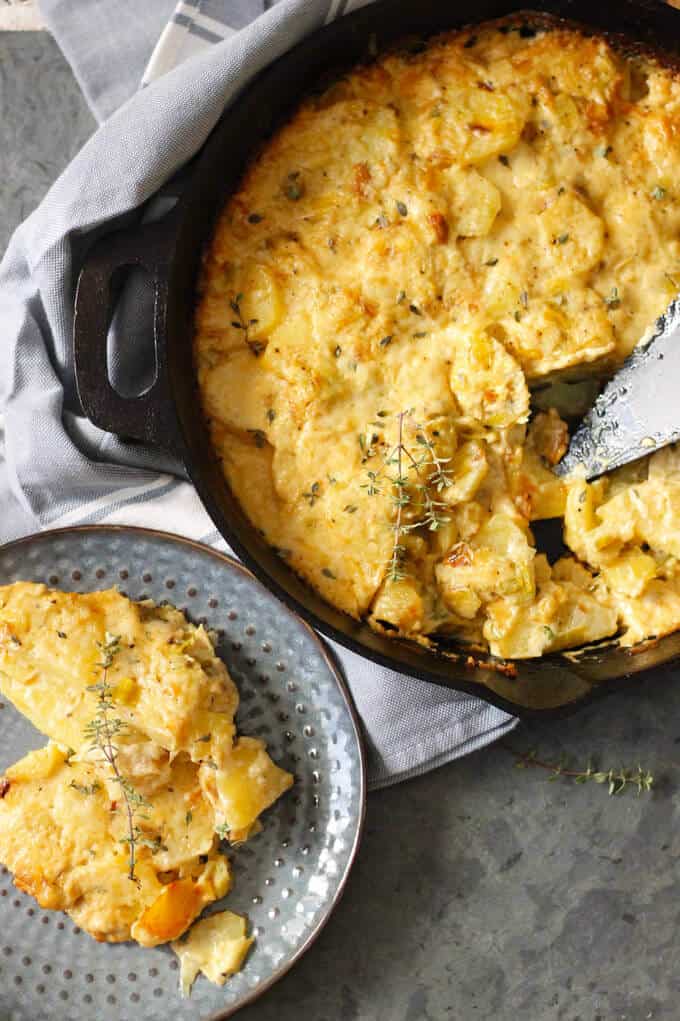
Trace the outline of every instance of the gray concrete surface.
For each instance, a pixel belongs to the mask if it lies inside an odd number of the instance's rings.
[[[680,1019],[680,966],[675,948],[680,906],[680,815],[677,795],[680,778],[680,683],[671,673],[643,680],[567,720],[522,726],[511,739],[520,748],[538,747],[543,756],[557,761],[564,754],[581,766],[591,757],[603,767],[641,764],[657,775],[652,795],[608,797],[604,787],[548,781],[540,769],[516,770],[508,750],[495,746],[413,781],[370,795],[365,839],[344,899],[319,940],[289,976],[238,1018],[247,1021],[648,1021]],[[0,247],[94,126],[55,44],[45,34],[0,35]]]
[[[0,33],[0,253],[4,251],[12,231],[34,208],[59,173],[90,135],[96,126],[70,70],[54,41],[46,32]]]

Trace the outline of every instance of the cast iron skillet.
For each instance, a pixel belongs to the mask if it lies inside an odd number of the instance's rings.
[[[314,33],[262,73],[225,113],[203,149],[177,208],[163,221],[107,236],[95,245],[80,275],[76,299],[75,358],[78,390],[85,414],[99,427],[129,438],[160,446],[181,459],[206,508],[231,547],[266,586],[320,631],[358,654],[401,673],[474,694],[510,712],[525,716],[569,711],[642,670],[662,664],[680,654],[680,633],[630,653],[608,645],[566,657],[557,655],[515,663],[505,670],[491,660],[479,662],[459,648],[457,658],[382,636],[330,606],[287,567],[246,518],[225,481],[202,420],[192,362],[192,324],[195,288],[202,250],[227,195],[236,187],[250,154],[304,96],[335,68],[347,67],[366,58],[370,50],[411,35],[421,36],[518,12],[520,5],[507,0],[380,0]],[[118,269],[131,265],[142,265],[154,276],[156,377],[150,388],[135,398],[125,398],[113,389],[106,371],[106,334],[111,312],[112,280]],[[656,0],[546,0],[531,9],[567,18],[604,32],[626,35],[635,47],[652,48],[674,62],[680,57],[680,15]]]

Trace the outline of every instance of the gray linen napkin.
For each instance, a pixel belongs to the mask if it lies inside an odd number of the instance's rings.
[[[226,12],[224,37],[205,28],[207,14],[194,35],[215,44],[199,48],[191,39],[193,55],[169,71],[173,53],[183,55],[174,26],[154,55],[147,77],[157,79],[141,90],[135,90],[154,39],[169,11],[167,2],[139,6],[138,0],[77,0],[44,0],[43,8],[98,115],[110,115],[54,185],[37,210],[17,229],[0,267],[0,319],[4,327],[4,351],[0,366],[0,407],[4,416],[4,462],[0,467],[0,537],[5,540],[39,528],[98,522],[161,526],[225,549],[190,485],[181,479],[181,468],[158,451],[129,446],[95,428],[82,417],[75,394],[71,347],[74,289],[80,264],[93,234],[116,228],[124,216],[148,201],[201,146],[226,105],[257,71],[346,6],[337,0],[283,0],[245,26],[248,0],[209,0],[213,22],[221,6]],[[335,646],[363,721],[369,750],[369,781],[374,788],[421,772],[489,743],[515,725],[512,717],[480,701],[393,673]],[[124,373],[123,338],[143,341],[146,329],[143,301],[127,301],[116,336]],[[187,0],[181,7],[180,29],[192,23],[184,11],[202,6],[200,0]],[[263,0],[252,0],[255,14]],[[115,19],[106,10],[115,6]]]

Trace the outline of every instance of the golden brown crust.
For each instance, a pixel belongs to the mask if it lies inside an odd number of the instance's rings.
[[[648,539],[610,524],[604,550],[598,535],[573,547],[588,569],[573,561],[554,570],[535,550],[530,522],[551,517],[578,515],[567,485],[549,471],[566,449],[566,426],[554,411],[529,421],[529,387],[544,386],[558,373],[568,379],[612,373],[680,286],[680,195],[674,190],[680,168],[680,82],[676,73],[641,50],[539,15],[526,14],[435,37],[417,47],[400,46],[352,70],[303,104],[251,161],[237,192],[227,203],[205,256],[194,346],[202,403],[226,477],[248,516],[295,569],[332,604],[392,635],[453,637],[488,646],[496,656],[530,657],[624,631],[628,644],[645,636],[642,621],[654,602],[654,626],[668,631],[680,625],[680,586],[666,546],[652,550],[653,565],[630,554]],[[645,490],[670,535],[675,522],[675,483],[666,479]],[[593,492],[590,528],[622,483],[615,480]]]
[[[132,938],[146,946],[179,938],[206,905],[226,894],[230,884],[229,864],[220,847],[220,838],[242,841],[258,830],[258,818],[294,781],[270,760],[262,740],[243,737],[234,743],[237,690],[205,631],[190,624],[174,607],[134,603],[114,590],[84,594],[64,593],[24,581],[0,588],[0,689],[52,739],[45,747],[27,754],[0,777],[0,860],[14,873],[16,885],[48,909],[66,911],[80,927],[101,941],[118,942]],[[209,796],[205,790],[206,771],[215,785]]]

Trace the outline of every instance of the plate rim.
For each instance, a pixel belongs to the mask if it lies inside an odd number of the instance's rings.
[[[226,1021],[238,1011],[254,1002],[267,992],[292,969],[316,941],[327,924],[344,894],[347,882],[357,857],[364,830],[367,804],[367,768],[366,753],[360,719],[350,689],[332,652],[324,640],[305,619],[296,613],[274,593],[260,582],[250,570],[234,557],[197,540],[176,533],[144,526],[117,524],[82,524],[49,529],[34,532],[0,544],[0,553],[52,536],[83,533],[112,533],[150,537],[182,545],[213,557],[228,569],[236,570],[273,598],[284,613],[296,620],[313,640],[336,683],[343,698],[352,726],[359,758],[359,798],[357,826],[344,870],[326,912],[286,964],[273,972],[265,982],[247,995],[238,1003],[205,1017],[202,1021]]]

